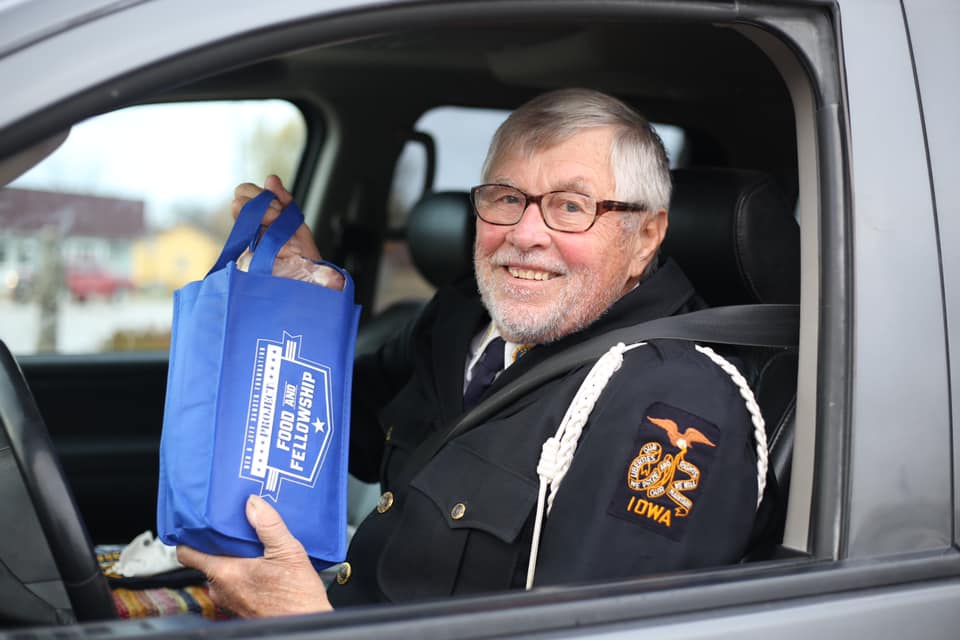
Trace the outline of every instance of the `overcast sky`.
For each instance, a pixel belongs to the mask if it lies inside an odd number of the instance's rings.
[[[155,224],[167,224],[174,203],[191,203],[203,207],[215,207],[230,199],[234,185],[244,181],[262,181],[263,177],[241,175],[243,164],[236,159],[242,153],[245,140],[239,133],[252,128],[260,121],[280,127],[290,118],[300,116],[289,104],[278,101],[233,104],[228,107],[217,103],[185,105],[158,105],[129,108],[86,121],[73,127],[67,140],[54,154],[12,183],[16,187],[56,190],[145,200],[148,219]]]

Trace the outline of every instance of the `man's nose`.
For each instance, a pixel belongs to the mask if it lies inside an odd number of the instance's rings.
[[[507,235],[507,239],[514,245],[522,249],[527,249],[539,246],[548,246],[551,242],[550,231],[543,219],[540,203],[530,202],[527,206],[518,222],[512,227]]]

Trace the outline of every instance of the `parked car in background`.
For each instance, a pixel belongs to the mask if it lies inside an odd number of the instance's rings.
[[[66,267],[62,272],[62,291],[74,301],[83,302],[91,298],[107,300],[121,299],[135,290],[135,284],[129,277],[118,275],[96,265],[90,264],[80,264]],[[33,272],[9,270],[4,280],[4,291],[8,299],[22,303],[34,302],[35,291],[34,281],[36,276]]]
[[[66,286],[73,300],[82,302],[91,298],[122,299],[134,290],[134,283],[130,278],[112,273],[101,267],[94,264],[80,264],[71,266],[66,269]]]
[[[736,215],[686,219],[680,211],[735,213],[752,202],[738,184],[762,179],[798,224],[799,340],[781,361],[790,383],[778,386],[771,453],[784,490],[785,530],[773,552],[737,566],[354,610],[277,620],[213,622],[196,614],[139,621],[116,620],[110,595],[95,568],[90,542],[125,542],[154,523],[159,438],[167,365],[165,352],[42,354],[15,351],[15,359],[0,360],[0,637],[120,637],[635,637],[639,632],[676,638],[955,637],[960,626],[960,509],[958,368],[960,361],[960,122],[957,118],[960,5],[952,0],[399,0],[291,0],[281,3],[89,0],[75,3],[0,2],[0,83],[11,89],[0,103],[0,184],[49,190],[81,178],[108,197],[143,202],[144,234],[160,234],[182,223],[190,227],[175,239],[223,232],[234,183],[280,172],[292,186],[325,257],[350,270],[364,311],[358,350],[372,349],[421,306],[435,283],[410,219],[434,192],[465,192],[484,150],[475,133],[539,92],[580,85],[609,92],[634,105],[676,140],[671,163],[690,200],[674,212],[668,239],[698,288],[722,291],[743,264],[682,241],[720,219],[709,239],[732,247],[745,238],[760,247],[783,238],[768,226],[738,227]],[[129,300],[85,321],[169,323],[169,304]],[[434,239],[425,242],[427,255],[470,248]],[[0,341],[13,342],[13,315],[5,306]],[[12,231],[0,228],[0,259]],[[66,205],[51,219],[70,220]],[[17,252],[33,240],[17,236]],[[28,326],[41,316],[17,315]],[[455,126],[430,128],[445,117]]]

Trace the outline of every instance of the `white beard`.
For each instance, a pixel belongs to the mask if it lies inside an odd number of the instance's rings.
[[[581,330],[596,321],[623,294],[620,286],[606,286],[594,273],[570,271],[565,265],[538,259],[533,251],[527,253],[502,246],[491,256],[485,258],[475,255],[475,268],[479,290],[483,303],[502,336],[513,342],[525,344],[546,344]],[[529,267],[557,273],[565,281],[557,297],[544,307],[531,308],[523,303],[531,297],[529,291],[494,278],[495,271],[510,263],[519,263]]]

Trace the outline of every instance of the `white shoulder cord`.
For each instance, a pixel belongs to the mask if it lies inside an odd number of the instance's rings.
[[[738,388],[741,396],[744,400],[754,426],[754,438],[756,443],[758,492],[757,497],[757,507],[759,508],[765,490],[768,464],[768,450],[765,423],[755,397],[746,380],[734,365],[708,347],[695,345],[696,350],[703,354],[720,367],[731,379]]]
[[[527,574],[526,589],[532,589],[534,579],[544,514],[549,515],[554,499],[562,481],[570,467],[583,428],[597,400],[612,376],[622,365],[624,352],[646,344],[641,342],[627,346],[622,343],[613,346],[597,361],[582,383],[570,404],[555,435],[549,438],[543,443],[537,471],[540,480],[537,506]],[[765,424],[754,396],[745,379],[733,365],[709,348],[695,345],[696,349],[705,355],[731,377],[744,399],[753,424],[757,455],[758,507],[762,498],[766,482],[767,464],[767,448]]]
[[[582,383],[570,404],[555,435],[543,443],[537,470],[540,481],[537,507],[526,582],[526,590],[532,588],[535,572],[544,511],[549,515],[556,494],[563,479],[569,468],[583,428],[597,400],[611,377],[623,364],[623,352],[647,344],[642,342],[626,346],[622,343],[613,346],[597,361]],[[551,493],[547,498],[548,485]]]

